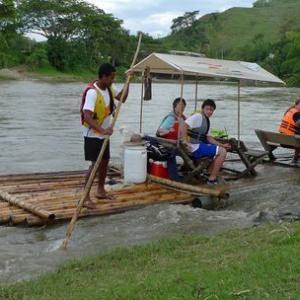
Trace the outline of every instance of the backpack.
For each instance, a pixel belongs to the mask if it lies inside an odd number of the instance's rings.
[[[170,159],[173,155],[163,146],[157,142],[156,141],[152,141],[146,140],[145,146],[146,146],[147,151],[147,155],[148,159],[152,159],[156,161],[164,161]]]

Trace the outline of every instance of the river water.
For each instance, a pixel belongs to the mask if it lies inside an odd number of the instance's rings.
[[[79,220],[68,251],[64,252],[58,249],[65,235],[67,224],[36,228],[10,227],[0,226],[0,280],[9,282],[32,278],[46,271],[53,270],[64,261],[120,246],[142,243],[175,234],[196,233],[210,235],[232,228],[246,228],[266,222],[288,219],[297,219],[300,214],[300,204],[298,204],[299,185],[298,170],[275,167],[271,171],[262,166],[262,172],[268,175],[278,173],[283,178],[274,182],[266,180],[258,186],[232,193],[231,198],[225,209],[210,211],[183,205],[156,205],[116,215]],[[87,164],[83,158],[83,147],[79,117],[80,96],[85,86],[85,83],[67,83],[32,81],[0,81],[0,174],[10,174],[87,169]],[[300,93],[300,89],[293,89],[270,87],[241,87],[241,138],[249,145],[259,148],[259,144],[253,129],[277,130],[282,114]],[[237,136],[237,85],[200,84],[198,88],[199,100],[211,98],[216,100],[217,109],[211,121],[212,128],[226,128],[231,136]],[[180,87],[176,84],[167,84],[155,83],[153,87],[153,100],[144,103],[143,118],[143,133],[154,133],[163,116],[169,112],[173,99],[180,94]],[[111,139],[112,149],[112,160],[118,162],[120,158],[120,145],[122,137],[119,131],[122,127],[134,131],[139,131],[140,97],[141,85],[132,83],[127,103],[123,106],[114,134]],[[186,84],[184,90],[184,97],[187,101],[186,116],[193,112],[195,88],[194,84]]]

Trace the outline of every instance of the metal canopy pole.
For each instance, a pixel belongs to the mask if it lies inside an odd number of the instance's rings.
[[[238,84],[238,147],[240,144],[240,87],[241,83],[239,79]]]
[[[198,92],[198,77],[196,77],[195,85],[196,83],[195,90],[195,105],[194,110],[195,112],[197,108],[197,104]]]
[[[180,82],[181,86],[180,95],[180,103],[182,103],[183,96],[184,80],[184,75],[182,71],[182,74],[180,76]],[[182,113],[179,117],[179,127],[177,139],[177,144],[179,144],[181,135],[182,127]]]
[[[143,113],[143,101],[144,85],[144,81],[143,83],[144,77],[144,72],[142,73],[141,82],[141,97],[140,112],[140,133],[142,133],[142,129]]]

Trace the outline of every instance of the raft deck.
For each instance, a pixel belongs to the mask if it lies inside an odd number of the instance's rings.
[[[0,196],[0,224],[19,225],[17,224],[40,225],[47,224],[70,219],[72,217],[78,202],[81,198],[84,184],[84,171],[76,171],[72,172],[40,173],[34,174],[14,175],[0,176],[0,189],[2,194],[6,194],[10,197],[18,200],[37,211],[48,211],[54,218],[44,218],[23,208],[5,201]],[[114,214],[137,208],[143,207],[147,205],[167,202],[170,203],[189,203],[193,201],[194,197],[191,193],[178,191],[153,183],[148,183],[126,186],[122,183],[120,172],[114,168],[110,168],[108,175],[108,184],[117,183],[108,186],[115,199],[113,200],[104,199],[98,200],[93,196],[95,193],[97,182],[94,183],[91,192],[91,196],[92,200],[97,201],[97,207],[94,209],[83,208],[79,217]]]

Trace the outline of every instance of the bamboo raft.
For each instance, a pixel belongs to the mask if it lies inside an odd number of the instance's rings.
[[[40,173],[32,174],[0,176],[0,224],[19,225],[17,224],[30,225],[38,225],[49,224],[71,218],[82,194],[84,182],[84,171],[75,171],[73,172]],[[116,169],[110,168],[108,175],[108,183],[120,183],[113,185],[109,185],[110,193],[116,198],[112,201],[107,199],[96,200],[93,195],[95,194],[97,182],[94,183],[91,192],[91,197],[93,201],[97,201],[97,207],[94,209],[83,208],[80,214],[81,217],[112,214],[142,207],[152,204],[162,203],[166,202],[171,203],[191,203],[194,198],[192,191],[179,191],[171,187],[167,187],[157,183],[148,183],[125,186],[122,183],[120,172]],[[216,194],[221,195],[223,191],[217,192],[211,189],[212,195]],[[183,188],[188,185],[183,184]]]

